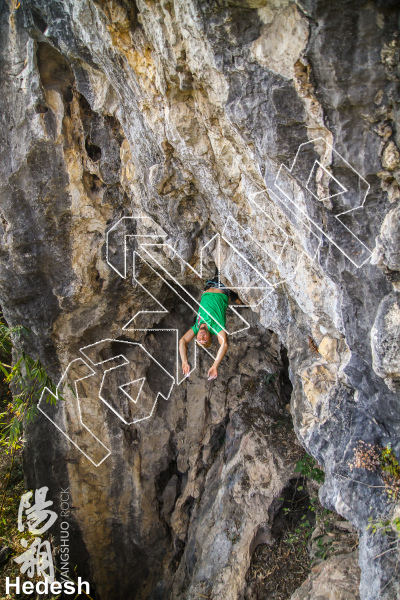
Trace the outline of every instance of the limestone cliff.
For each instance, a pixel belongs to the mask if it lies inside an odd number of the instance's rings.
[[[285,0],[22,0],[18,10],[11,0],[0,0],[1,62],[1,227],[0,303],[10,324],[26,324],[33,332],[25,349],[41,358],[56,382],[78,357],[72,380],[97,373],[79,384],[82,418],[92,433],[82,430],[74,398],[67,388],[51,417],[88,449],[94,433],[99,441],[85,455],[42,414],[27,429],[25,468],[28,486],[71,489],[71,560],[93,583],[97,599],[194,599],[200,597],[233,600],[243,597],[246,574],[255,545],[270,540],[271,525],[283,489],[290,483],[296,459],[294,438],[286,449],[267,427],[275,417],[285,418],[288,397],[297,438],[327,471],[320,499],[360,530],[361,599],[394,598],[400,593],[394,558],[384,539],[365,530],[369,519],[387,511],[387,498],[375,476],[349,470],[355,443],[389,444],[400,456],[400,304],[399,10],[397,1]],[[150,419],[137,421],[141,407],[124,405],[119,386],[146,376],[142,397],[146,407],[176,374],[175,329],[181,336],[194,320],[182,288],[198,299],[203,285],[195,275],[212,276],[217,265],[225,284],[235,288],[248,307],[240,313],[250,326],[232,337],[216,383],[206,381],[212,358],[200,353],[192,376],[159,398]],[[102,402],[97,394],[105,370],[99,364],[127,354],[131,373],[112,372]],[[148,354],[140,354],[130,341],[140,342]],[[141,318],[123,329],[142,310]],[[152,356],[165,371],[158,373]]]

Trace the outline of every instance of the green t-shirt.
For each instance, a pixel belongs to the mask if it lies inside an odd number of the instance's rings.
[[[223,329],[225,328],[226,320],[226,312],[230,298],[224,293],[206,292],[202,295],[199,309],[195,324],[191,327],[196,336],[202,322],[206,323],[210,333],[215,335]]]

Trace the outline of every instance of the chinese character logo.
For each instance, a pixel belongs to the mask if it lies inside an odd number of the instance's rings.
[[[31,534],[38,536],[46,532],[53,524],[57,518],[57,514],[48,508],[54,503],[50,500],[46,500],[46,496],[48,491],[48,487],[43,487],[35,491],[35,500],[32,505],[32,492],[25,493],[21,498],[18,515],[18,530],[21,532],[25,531],[25,526]],[[21,539],[21,545],[28,550],[12,560],[21,565],[20,569],[22,573],[32,577],[36,574],[47,578],[50,582],[54,582],[54,567],[50,544],[48,541],[42,541],[40,537],[35,537],[28,549],[28,541],[24,538]],[[23,523],[23,516],[25,512],[26,519]]]

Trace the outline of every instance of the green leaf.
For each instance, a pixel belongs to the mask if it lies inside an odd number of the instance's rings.
[[[4,365],[2,364],[4,363],[0,363],[0,370],[4,373],[7,378],[9,374],[9,373],[6,369]]]
[[[75,398],[77,397],[75,392],[71,384],[68,384],[68,386],[72,392]],[[281,500],[280,498],[279,500]]]

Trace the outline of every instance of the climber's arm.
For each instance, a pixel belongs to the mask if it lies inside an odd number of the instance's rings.
[[[184,375],[188,375],[190,371],[190,366],[187,359],[187,346],[189,342],[193,339],[195,335],[192,329],[189,329],[182,337],[179,342],[179,350],[182,362],[182,369]]]
[[[209,379],[216,379],[218,374],[217,370],[220,363],[225,355],[227,351],[228,347],[227,335],[225,331],[221,330],[217,335],[218,340],[220,345],[216,358],[211,368],[209,369],[208,374]]]

